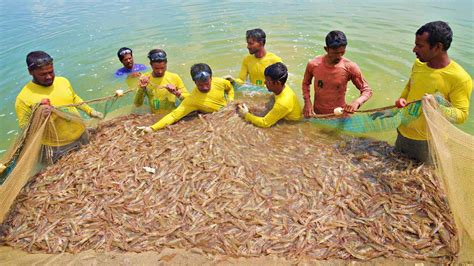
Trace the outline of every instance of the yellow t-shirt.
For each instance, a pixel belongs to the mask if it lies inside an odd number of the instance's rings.
[[[268,66],[278,62],[282,62],[281,58],[270,52],[267,52],[265,56],[261,58],[258,58],[253,55],[248,55],[244,58],[239,75],[239,79],[235,79],[237,83],[241,84],[245,82],[248,76],[251,83],[260,86],[264,86],[265,79],[264,72]]]
[[[449,108],[444,108],[443,112],[451,118],[455,123],[462,123],[467,119],[469,112],[469,103],[472,90],[472,80],[468,73],[458,64],[452,60],[449,65],[441,69],[435,69],[428,67],[426,63],[423,63],[417,59],[413,66],[411,76],[400,97],[404,98],[408,101],[412,101],[421,99],[425,93],[432,94],[439,93],[453,105]],[[419,140],[426,140],[426,121],[422,113],[421,102],[409,105],[406,109],[407,115],[416,116],[420,116],[406,125],[400,125],[398,129],[403,136],[410,139]]]
[[[167,71],[166,71],[163,77],[153,77],[152,72],[143,75],[150,77],[150,81],[146,89],[146,94],[144,89],[138,88],[134,100],[134,104],[137,106],[141,106],[143,103],[145,95],[148,97],[149,104],[152,112],[155,113],[160,109],[173,109],[177,100],[176,96],[163,87],[170,83],[180,90],[181,94],[185,97],[189,94],[181,78],[177,74]]]
[[[32,113],[33,106],[45,98],[50,99],[51,105],[56,106],[79,103],[83,101],[74,91],[67,79],[63,77],[55,77],[53,84],[47,87],[41,86],[30,81],[23,88],[16,99],[15,108],[19,123],[20,129],[26,126]],[[47,129],[43,137],[42,144],[50,146],[61,146],[69,144],[78,139],[84,133],[85,126],[76,122],[67,120],[52,113],[50,118],[54,126]],[[62,111],[74,114],[80,116],[78,110],[74,107],[59,108]],[[77,107],[89,115],[94,109],[85,104]]]
[[[285,87],[279,95],[275,95],[275,102],[273,108],[263,117],[259,117],[249,113],[245,114],[245,120],[248,121],[257,126],[266,128],[270,127],[280,120],[283,119],[287,120],[296,121],[300,120],[302,116],[301,107],[298,100],[296,95],[292,89],[287,85]]]
[[[223,107],[227,105],[227,100],[231,101],[234,99],[234,89],[230,82],[224,79],[216,77],[212,77],[211,88],[207,93],[200,92],[195,86],[190,95],[186,96],[182,103],[177,108],[150,127],[155,131],[156,131],[176,122],[188,114],[194,111],[199,111],[207,113],[218,111]],[[227,94],[227,99],[226,98],[225,94]]]

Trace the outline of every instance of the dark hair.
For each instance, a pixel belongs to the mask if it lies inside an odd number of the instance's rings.
[[[155,62],[166,62],[167,64],[167,55],[165,51],[161,49],[154,49],[150,50],[147,56],[149,58],[150,62],[150,63]]]
[[[453,33],[451,29],[447,23],[442,21],[436,21],[427,23],[421,27],[417,30],[416,35],[422,35],[425,31],[429,34],[428,38],[428,42],[431,48],[438,43],[442,43],[444,52],[448,50],[450,46],[452,41]]]
[[[129,53],[130,54],[133,56],[133,52],[132,49],[125,47],[123,47],[118,50],[117,55],[120,61],[122,61],[123,57],[127,54]]]
[[[288,77],[288,70],[286,66],[282,63],[280,61],[269,66],[265,69],[264,74],[266,77],[270,77],[272,81],[279,81],[283,86],[286,82]]]
[[[26,63],[29,70],[33,70],[43,66],[53,64],[53,58],[47,53],[43,51],[31,51],[26,57]]]
[[[193,65],[190,70],[191,78],[192,76],[193,81],[207,81],[211,76],[212,78],[212,71],[209,65],[208,65],[204,63],[199,63]]]
[[[246,38],[247,40],[251,38],[264,45],[265,45],[266,41],[266,36],[265,32],[261,29],[260,28],[256,28],[256,29],[247,30],[246,33]]]
[[[335,30],[337,31],[332,31],[327,34],[325,39],[326,47],[329,48],[338,48],[343,46],[347,46],[347,39],[345,35],[342,31],[339,31]]]

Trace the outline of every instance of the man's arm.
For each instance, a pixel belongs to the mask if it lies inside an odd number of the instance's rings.
[[[134,97],[134,104],[137,108],[138,107],[142,105],[143,105],[145,94],[146,96],[145,91],[147,89],[138,88]]]
[[[367,82],[364,78],[359,67],[355,64],[353,64],[351,68],[351,81],[360,92],[360,96],[354,101],[347,106],[346,106],[345,110],[351,113],[355,111],[372,96],[372,90],[369,86]]]
[[[302,92],[304,100],[304,104],[303,113],[306,118],[307,118],[311,117],[314,113],[313,104],[312,106],[310,88],[312,81],[313,77],[312,70],[313,72],[313,67],[310,62],[308,62],[304,75],[304,77],[302,83]]]
[[[234,79],[235,82],[240,85],[244,83],[247,79],[248,73],[247,62],[246,58],[244,58],[239,75],[240,76],[236,79]]]
[[[15,110],[17,115],[19,126],[22,129],[27,125],[29,120],[31,116],[31,112],[32,112],[31,108],[27,105],[20,99],[17,98],[15,104]]]
[[[450,92],[448,96],[452,105],[451,107],[440,106],[443,112],[449,119],[455,123],[463,123],[467,118],[469,114],[469,109],[470,99],[472,91],[472,81],[473,80],[469,79],[458,83],[455,85],[454,89]]]
[[[245,117],[245,120],[250,122],[256,126],[266,128],[270,127],[283,118],[289,113],[289,109],[286,107],[278,103],[275,103],[272,109],[263,117],[259,117],[254,115],[250,113],[245,114],[244,119]]]
[[[223,81],[225,82],[225,87],[224,89],[227,94],[227,100],[229,101],[233,101],[234,99],[234,89],[231,83],[227,80]]]
[[[159,130],[178,121],[185,116],[193,111],[197,110],[195,107],[191,106],[185,101],[183,101],[177,108],[167,115],[162,118],[158,122],[151,126],[154,132],[155,131]]]

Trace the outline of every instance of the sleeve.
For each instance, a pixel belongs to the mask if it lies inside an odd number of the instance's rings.
[[[473,80],[469,79],[458,83],[455,85],[454,89],[450,92],[448,96],[452,105],[451,107],[443,107],[441,108],[445,116],[447,116],[449,120],[455,123],[463,123],[467,118],[469,114],[469,110],[470,98],[472,91],[472,81]]]
[[[75,93],[69,81],[67,81],[68,85],[68,89],[71,91],[73,99],[72,103],[74,104],[83,103],[84,101],[76,94]],[[90,115],[93,110],[90,106],[86,104],[81,104],[83,105],[79,105],[77,108],[83,111],[90,116]]]
[[[181,94],[181,98],[184,99],[189,96],[190,93],[189,92],[185,86],[184,83],[181,78],[177,75],[176,78],[177,83],[176,86],[179,90]]]
[[[17,115],[19,126],[19,127],[23,129],[28,123],[29,120],[31,116],[32,111],[30,106],[26,105],[21,99],[17,98],[15,104],[15,110]]]
[[[248,113],[244,116],[245,120],[250,122],[256,126],[259,127],[267,128],[272,126],[273,125],[281,119],[285,117],[289,112],[288,108],[278,103],[275,103],[272,109],[263,117],[259,117],[252,114]]]
[[[137,108],[138,107],[142,105],[143,105],[145,94],[145,90],[141,88],[138,88],[134,97],[134,104]]]
[[[411,80],[411,76],[410,74],[410,78],[407,82],[407,83],[404,88],[399,98],[402,98],[407,99],[408,96],[411,88],[410,89]],[[414,65],[412,67],[412,72],[413,74]]]
[[[225,88],[224,89],[227,94],[227,97],[228,101],[233,101],[234,99],[234,89],[232,85],[228,80],[224,80],[225,84]]]
[[[235,80],[236,83],[240,85],[244,83],[245,83],[246,80],[248,75],[247,61],[244,57],[241,68],[239,75],[240,76],[236,79]]]
[[[351,81],[360,92],[360,94],[361,94],[359,98],[355,100],[359,105],[360,106],[368,100],[372,95],[372,90],[369,86],[367,82],[364,78],[359,67],[355,64],[353,64],[350,69],[351,69]]]
[[[302,92],[304,100],[307,101],[307,100],[311,101],[311,97],[310,86],[312,82],[313,76],[312,71],[312,67],[313,69],[311,62],[308,62],[304,75],[304,77],[302,83]]]
[[[177,108],[170,113],[165,116],[156,123],[150,127],[155,131],[159,130],[178,121],[185,116],[193,111],[197,110],[196,108],[190,105],[189,105],[187,101],[183,101]]]

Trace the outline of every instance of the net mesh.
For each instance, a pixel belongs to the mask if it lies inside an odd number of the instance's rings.
[[[351,116],[343,117],[330,116],[311,118],[310,122],[318,126],[331,128],[340,131],[352,133],[364,133],[393,130],[401,124],[405,124],[419,117],[421,108],[426,119],[430,137],[429,141],[431,153],[433,156],[437,171],[448,197],[450,207],[453,212],[460,238],[460,249],[459,262],[474,261],[474,222],[472,218],[474,214],[474,174],[474,137],[459,130],[450,123],[452,119],[444,108],[450,104],[437,95],[435,100],[440,104],[435,106],[423,104],[419,101],[400,109],[393,107],[358,113]],[[0,161],[2,165],[0,177],[0,210],[0,223],[4,220],[14,200],[29,178],[41,169],[40,159],[41,149],[41,140],[44,134],[54,134],[54,125],[50,118],[44,119],[41,115],[41,106],[34,108],[31,120],[18,139]],[[149,107],[145,104],[139,108],[132,105],[134,95],[133,91],[127,91],[123,97],[112,96],[90,101],[90,105],[96,110],[104,113],[105,117],[103,122],[126,114],[147,112]],[[84,124],[87,128],[92,129],[100,125],[98,120],[75,116],[63,112],[58,109],[54,109],[54,114],[63,118]],[[245,85],[235,89],[244,95],[249,96],[266,94],[265,88]]]

